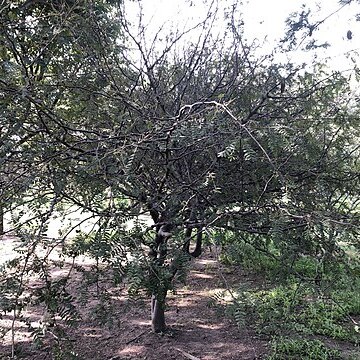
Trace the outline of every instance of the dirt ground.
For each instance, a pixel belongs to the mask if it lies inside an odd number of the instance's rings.
[[[204,256],[193,263],[186,286],[180,287],[175,295],[169,293],[166,315],[169,331],[164,334],[153,334],[150,329],[150,306],[147,300],[132,302],[127,298],[126,289],[109,289],[113,306],[108,315],[111,325],[100,326],[90,309],[93,304],[91,300],[82,312],[82,318],[78,327],[68,329],[69,343],[82,360],[108,360],[142,359],[151,360],[164,359],[217,360],[248,360],[263,359],[267,349],[267,342],[261,339],[250,329],[240,328],[216,308],[210,306],[211,295],[224,288],[225,284],[243,281],[253,281],[247,278],[242,279],[224,270],[216,259],[216,253],[207,251]],[[43,345],[39,350],[31,340],[31,334],[25,324],[15,322],[16,359],[30,360],[71,359],[71,354],[61,358],[54,355],[51,337],[48,332]],[[10,359],[11,351],[11,315],[5,315],[0,320],[0,326],[3,330],[3,335],[0,339],[0,360]],[[29,308],[26,315],[35,323],[43,315],[39,309]],[[0,248],[0,256],[2,260],[11,256],[11,249],[2,241]],[[79,278],[73,283],[73,291],[79,288]]]

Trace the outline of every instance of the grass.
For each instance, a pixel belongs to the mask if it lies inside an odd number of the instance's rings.
[[[268,356],[267,360],[289,360],[293,359],[300,360],[298,359],[319,360],[342,360],[343,358],[339,351],[327,348],[321,341],[317,340],[296,339],[279,337],[273,340],[271,346],[271,355]]]
[[[236,249],[232,244],[229,252],[225,252],[222,259],[226,264],[239,265],[249,273],[255,273],[263,278],[263,282],[250,285],[240,285],[238,289],[232,289],[232,293],[236,294],[236,298],[230,305],[226,305],[217,299],[219,306],[225,306],[227,313],[233,317],[239,326],[252,326],[260,334],[271,339],[271,350],[267,360],[297,359],[314,360],[360,359],[360,323],[360,291],[359,262],[353,257],[350,262],[338,262],[319,266],[318,260],[309,256],[300,257],[288,265],[255,251],[247,244],[238,244]]]

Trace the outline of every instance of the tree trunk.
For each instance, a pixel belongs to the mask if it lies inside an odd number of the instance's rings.
[[[3,235],[4,233],[4,210],[2,204],[0,204],[0,235]]]
[[[157,333],[166,331],[165,316],[165,295],[163,299],[159,299],[156,295],[153,294],[151,300],[151,320],[152,330]]]

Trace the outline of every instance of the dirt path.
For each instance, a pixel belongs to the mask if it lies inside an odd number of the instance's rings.
[[[219,272],[219,264],[215,259],[215,254],[207,253],[203,258],[196,260],[189,275],[187,285],[179,288],[176,295],[169,294],[166,316],[169,332],[165,334],[154,334],[150,332],[149,311],[149,304],[130,304],[124,294],[118,293],[114,298],[112,312],[113,319],[111,327],[99,326],[95,320],[92,312],[84,312],[83,319],[78,328],[70,330],[69,334],[74,351],[80,355],[81,359],[104,360],[144,359],[149,360],[167,359],[214,360],[248,360],[262,359],[266,349],[266,342],[258,339],[254,333],[247,329],[240,329],[215,308],[209,306],[210,296],[215,292],[224,288],[224,281],[233,282],[235,278]],[[34,347],[24,326],[19,329],[17,337],[19,351],[17,359],[36,360],[42,360],[53,359],[50,344],[46,345],[39,350]],[[10,333],[0,340],[0,359],[6,359],[10,352]],[[11,319],[4,319],[0,320],[0,326]]]

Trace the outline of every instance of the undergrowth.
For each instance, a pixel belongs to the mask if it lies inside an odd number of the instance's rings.
[[[301,359],[318,360],[339,360],[343,359],[339,351],[327,348],[321,341],[317,340],[296,339],[286,338],[280,337],[272,341],[271,347],[272,353],[268,356],[267,360],[297,360]]]
[[[232,300],[225,302],[226,291],[214,295],[209,305],[220,307],[235,320],[239,327],[248,326],[252,327],[262,336],[271,339],[271,351],[267,360],[298,359],[324,360],[331,359],[360,359],[360,332],[359,328],[360,310],[360,290],[359,265],[355,258],[332,264],[319,261],[316,257],[302,256],[290,260],[280,256],[276,259],[271,256],[274,252],[268,254],[257,251],[248,244],[240,242],[224,248],[221,258],[223,264],[240,267],[249,274],[255,274],[263,280],[254,283],[249,282],[232,289]],[[340,351],[344,347],[351,350]]]

